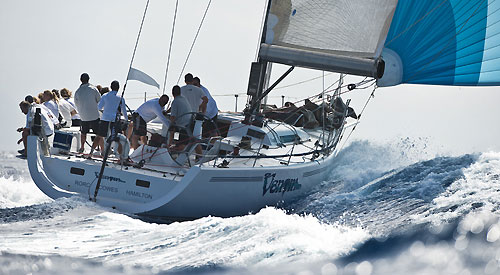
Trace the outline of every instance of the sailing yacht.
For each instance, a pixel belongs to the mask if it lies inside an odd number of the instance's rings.
[[[496,49],[500,42],[496,35],[500,30],[496,27],[499,10],[492,1],[406,1],[388,0],[372,1],[352,0],[330,1],[270,0],[267,6],[258,57],[251,65],[247,94],[247,105],[243,113],[223,113],[219,115],[216,134],[207,139],[197,133],[193,142],[181,151],[174,151],[159,144],[143,144],[129,155],[108,155],[113,141],[127,145],[127,139],[116,133],[110,137],[104,158],[87,158],[77,153],[77,148],[70,147],[70,141],[79,134],[77,130],[64,130],[51,144],[40,130],[40,119],[35,116],[32,132],[28,139],[28,164],[31,175],[38,188],[53,199],[72,196],[80,196],[91,199],[100,205],[135,215],[173,220],[190,220],[209,215],[227,217],[256,212],[262,208],[299,198],[325,179],[339,149],[340,141],[357,126],[360,118],[341,96],[360,88],[397,85],[406,83],[448,85],[498,85],[500,65],[495,60],[500,54]],[[303,106],[290,105],[285,108],[271,108],[263,103],[264,98],[296,67],[341,73],[338,85],[317,95],[308,95]],[[273,83],[269,81],[271,63],[287,64],[291,68]],[[343,84],[343,74],[365,76],[365,80],[355,84]],[[134,71],[134,80],[147,79]],[[429,26],[435,27],[435,32],[428,32]],[[197,153],[196,147],[202,147],[202,154]],[[161,129],[156,132],[167,136]]]

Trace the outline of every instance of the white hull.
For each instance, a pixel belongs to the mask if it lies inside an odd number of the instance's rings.
[[[104,172],[97,199],[99,205],[114,208],[124,212],[143,216],[164,218],[171,220],[187,220],[211,215],[223,217],[236,216],[258,211],[266,206],[270,206],[299,197],[326,178],[328,167],[334,158],[332,153],[328,157],[305,163],[266,167],[248,167],[220,168],[193,166],[183,175],[146,170],[109,163]],[[102,163],[73,156],[46,156],[41,151],[41,143],[37,136],[28,136],[28,164],[31,175],[38,188],[53,199],[78,195],[87,198],[93,198],[98,176]]]

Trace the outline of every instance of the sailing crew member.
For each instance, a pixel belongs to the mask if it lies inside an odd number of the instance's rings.
[[[208,99],[205,115],[206,116],[212,120],[213,121],[205,121],[203,124],[203,137],[206,138],[212,136],[216,134],[215,130],[217,126],[217,120],[218,108],[216,102],[211,95],[207,88],[202,85],[199,77],[194,77],[193,81],[193,85],[197,87],[201,88],[205,95]]]
[[[40,103],[39,99],[30,95],[29,95],[25,97],[25,101],[26,101],[32,105],[37,104],[39,105],[36,107],[39,107],[43,109],[48,113],[49,117],[54,125],[54,126],[59,124],[59,120],[56,117],[51,110],[44,105]],[[18,131],[20,132],[22,128],[19,128]]]
[[[44,103],[43,96],[43,92],[42,92],[38,94],[37,98],[39,99],[41,105],[42,104]]]
[[[59,91],[57,90],[53,90],[53,91],[55,95],[58,100],[59,112],[62,117],[64,121],[60,124],[64,127],[71,127],[72,125],[72,116],[76,114],[76,108],[72,105],[66,100],[59,95]],[[62,92],[64,89],[60,91]]]
[[[171,111],[170,118],[172,125],[169,130],[170,130],[169,145],[170,145],[173,139],[174,132],[177,131],[179,132],[179,150],[183,150],[184,146],[188,144],[190,137],[186,130],[189,125],[191,121],[191,116],[187,114],[191,113],[191,107],[189,103],[185,97],[181,95],[181,88],[176,84],[172,89],[172,94],[174,99],[171,105]]]
[[[118,132],[122,131],[120,123],[120,119],[123,115],[126,119],[127,115],[125,101],[121,96],[117,94],[120,86],[118,81],[114,80],[110,85],[111,91],[104,94],[98,104],[98,109],[102,111],[102,116],[99,123],[99,130],[98,135],[102,137],[107,137],[110,129],[116,127],[115,123],[118,123]],[[119,120],[116,122],[117,112],[120,104],[120,111]],[[121,154],[122,152],[122,147],[120,143],[119,144],[118,152]]]
[[[158,117],[165,126],[167,130],[170,126],[170,122],[163,113],[164,107],[168,102],[170,98],[166,95],[162,95],[161,97],[149,100],[144,103],[132,114],[133,128],[133,133],[131,143],[132,148],[137,149],[139,146],[138,138],[140,137],[143,144],[147,144],[147,122],[149,122],[155,118]]]
[[[102,96],[109,92],[111,90],[107,87],[102,87],[99,91],[101,95]]]
[[[205,94],[202,89],[193,85],[193,74],[189,73],[185,75],[185,81],[186,85],[180,88],[181,90],[181,95],[187,99],[190,104],[192,112],[198,112],[205,113],[207,106],[208,98]]]
[[[44,105],[49,109],[50,109],[55,116],[59,119],[59,108],[58,101],[55,95],[52,91],[49,90],[45,90],[43,93],[43,105]]]
[[[36,103],[38,104],[40,102],[35,102],[37,101],[33,96],[29,95],[28,94],[25,98],[25,102],[26,101],[31,104]]]
[[[77,112],[76,110],[76,106],[74,103],[74,98],[71,98],[72,93],[71,92],[71,91],[65,88],[63,88],[60,93],[61,93],[61,97],[69,103],[71,104],[75,111],[75,113],[74,115],[72,111],[71,114],[72,114],[71,119],[72,123],[70,124],[73,126],[81,126],[81,120],[80,116]]]
[[[54,125],[53,121],[54,119],[53,114],[41,105],[35,103],[31,104],[27,101],[22,101],[19,105],[21,110],[26,116],[26,124],[24,128],[17,129],[17,131],[22,133],[22,138],[18,140],[17,144],[23,143],[24,149],[18,151],[22,156],[27,157],[27,138],[30,133],[30,127],[32,123],[36,109],[40,108],[41,112],[42,128],[43,134],[46,136],[51,136],[54,132]]]
[[[80,153],[84,153],[84,147],[86,140],[86,136],[92,128],[93,133],[97,134],[99,129],[99,123],[100,117],[98,109],[98,104],[101,98],[101,96],[99,92],[93,85],[89,84],[90,77],[87,73],[83,73],[80,78],[82,84],[80,86],[75,92],[74,99],[77,111],[80,115],[81,119],[81,147],[79,151]],[[91,155],[98,144],[99,144],[101,148],[104,148],[104,144],[103,139],[98,136],[97,135],[92,144],[90,153]]]
[[[102,116],[99,123],[99,128],[98,135],[105,138],[108,134],[109,129],[115,126],[114,123],[120,123],[120,121],[116,122],[116,115],[119,104],[120,106],[120,114],[119,118],[122,116],[126,118],[127,116],[125,101],[121,96],[117,94],[120,86],[118,81],[114,80],[111,84],[111,92],[108,92],[102,96],[98,104],[98,109],[102,111]],[[119,131],[121,132],[121,128]]]

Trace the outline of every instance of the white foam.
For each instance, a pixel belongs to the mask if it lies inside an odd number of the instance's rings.
[[[52,200],[40,191],[32,180],[27,178],[22,178],[14,179],[13,177],[5,178],[0,176],[0,208],[8,208],[19,207],[42,203],[51,201]]]
[[[117,213],[107,212],[96,214],[88,211],[89,216],[77,216],[81,211],[70,211],[70,214],[55,218],[50,221],[31,221],[0,227],[0,234],[5,237],[0,240],[0,247],[9,253],[32,254],[49,254],[56,253],[64,256],[97,259],[113,264],[154,266],[163,270],[177,268],[204,266],[211,264],[224,266],[249,268],[334,258],[351,252],[357,244],[361,243],[370,237],[363,229],[322,223],[312,216],[287,215],[281,210],[267,208],[254,215],[224,219],[212,217],[205,218],[190,222],[176,223],[168,225],[149,224]],[[27,230],[31,231],[29,236],[20,236],[19,232]]]
[[[341,180],[347,183],[351,190],[358,188],[371,181],[392,170],[407,166],[416,162],[428,159],[436,156],[433,150],[428,151],[429,146],[427,139],[419,139],[415,141],[405,138],[386,144],[380,144],[364,140],[364,141],[357,140],[352,142],[349,146],[343,149],[335,159],[330,177],[333,180]]]

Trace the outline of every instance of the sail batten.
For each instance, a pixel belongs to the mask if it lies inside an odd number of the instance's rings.
[[[321,70],[375,77],[380,75],[379,60],[398,0],[339,0],[335,1],[325,0],[272,0],[266,17],[265,36],[258,55],[262,60]]]

